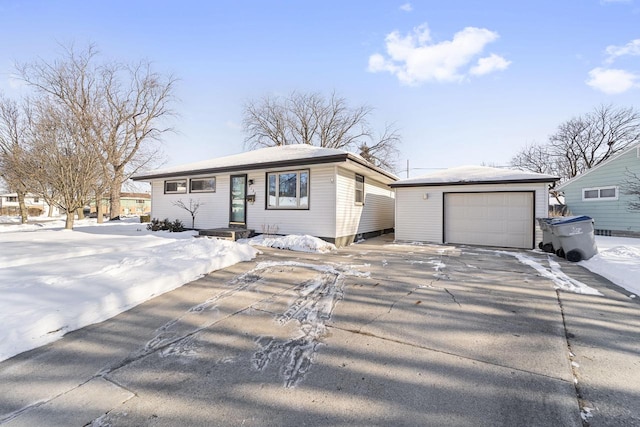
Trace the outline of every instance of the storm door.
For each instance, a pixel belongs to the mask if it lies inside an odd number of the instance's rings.
[[[246,224],[246,210],[247,206],[246,202],[247,180],[247,174],[242,175],[232,175],[231,178],[230,203],[230,227],[244,227]]]

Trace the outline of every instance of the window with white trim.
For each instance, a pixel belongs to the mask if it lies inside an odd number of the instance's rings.
[[[586,188],[582,189],[582,200],[585,201],[612,200],[618,200],[618,186],[609,186],[611,187],[606,187]]]
[[[203,192],[216,192],[216,181],[215,177],[208,177],[206,178],[194,178],[190,180],[190,193]]]
[[[355,176],[355,204],[360,205],[364,204],[364,176],[357,174]]]
[[[309,170],[300,170],[298,171],[286,171],[267,174],[267,209],[308,209],[309,205]]]
[[[164,182],[164,186],[165,194],[181,194],[187,192],[187,179],[181,179],[179,180],[168,180]]]

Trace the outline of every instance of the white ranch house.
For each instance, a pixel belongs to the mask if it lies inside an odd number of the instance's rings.
[[[414,178],[400,180],[390,184],[396,191],[395,239],[399,241],[415,241],[532,249],[542,237],[536,218],[548,216],[548,187],[559,178],[548,175],[507,169],[476,166],[463,166],[434,172]]]
[[[190,201],[201,203],[196,218],[194,228],[202,230],[224,228],[252,229],[257,233],[290,234],[310,234],[341,246],[352,243],[356,239],[392,231],[394,226],[394,190],[388,186],[397,180],[396,176],[369,163],[359,156],[340,150],[304,145],[290,145],[269,148],[153,171],[135,176],[133,180],[149,182],[151,186],[151,217],[161,219],[180,219],[189,227],[192,220],[189,212],[174,205],[181,200],[187,207]]]

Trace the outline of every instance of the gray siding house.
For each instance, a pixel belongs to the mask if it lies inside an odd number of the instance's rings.
[[[463,166],[425,174],[419,177],[401,180],[391,184],[396,191],[396,206],[395,237],[397,241],[413,241],[460,244],[531,249],[543,237],[535,218],[548,216],[548,190],[551,183],[558,181],[557,177],[529,172],[479,166]]]
[[[394,224],[394,192],[388,185],[397,180],[396,176],[369,163],[359,156],[342,150],[316,147],[308,145],[291,145],[262,149],[170,168],[161,169],[137,175],[132,179],[151,183],[151,217],[161,219],[181,219],[187,226],[191,224],[190,213],[174,205],[180,200],[188,206],[190,200],[200,203],[195,222],[196,229],[210,229],[232,227],[251,229],[257,233],[288,234],[307,234],[318,237],[341,246],[352,243],[357,238],[370,236],[393,230]]]
[[[627,194],[625,182],[628,178],[628,171],[640,175],[640,144],[635,144],[622,152],[580,175],[569,180],[556,189],[564,193],[565,201],[568,210],[567,214],[576,215],[586,215],[593,218],[596,233],[605,235],[634,236],[640,235],[640,211],[629,209],[629,201],[638,201],[638,196]]]

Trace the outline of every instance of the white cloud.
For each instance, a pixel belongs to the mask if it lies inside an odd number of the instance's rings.
[[[477,75],[482,75],[497,71],[504,70],[512,63],[501,56],[494,54],[489,55],[491,56],[480,58],[475,66],[470,69],[470,74]]]
[[[620,94],[634,88],[640,87],[640,76],[621,69],[606,69],[597,67],[589,72],[589,79],[585,82],[593,88],[608,94]]]
[[[370,56],[368,71],[373,72],[387,71],[395,75],[404,84],[413,85],[425,82],[451,82],[462,81],[471,71],[467,69],[472,60],[482,53],[486,45],[494,41],[499,37],[497,33],[483,28],[467,27],[455,34],[452,39],[436,43],[432,40],[428,26],[424,23],[405,36],[396,31],[389,34],[385,37],[386,51],[386,56],[378,53]],[[476,70],[473,74],[478,75],[506,68],[510,62],[497,55],[491,55],[472,68]]]
[[[607,47],[605,50],[608,56],[606,60],[607,63],[611,63],[617,58],[623,56],[640,56],[640,39],[635,39],[623,46],[616,46],[612,45]]]
[[[400,10],[407,12],[411,12],[413,9],[412,5],[409,3],[404,3],[404,4],[400,6]]]

